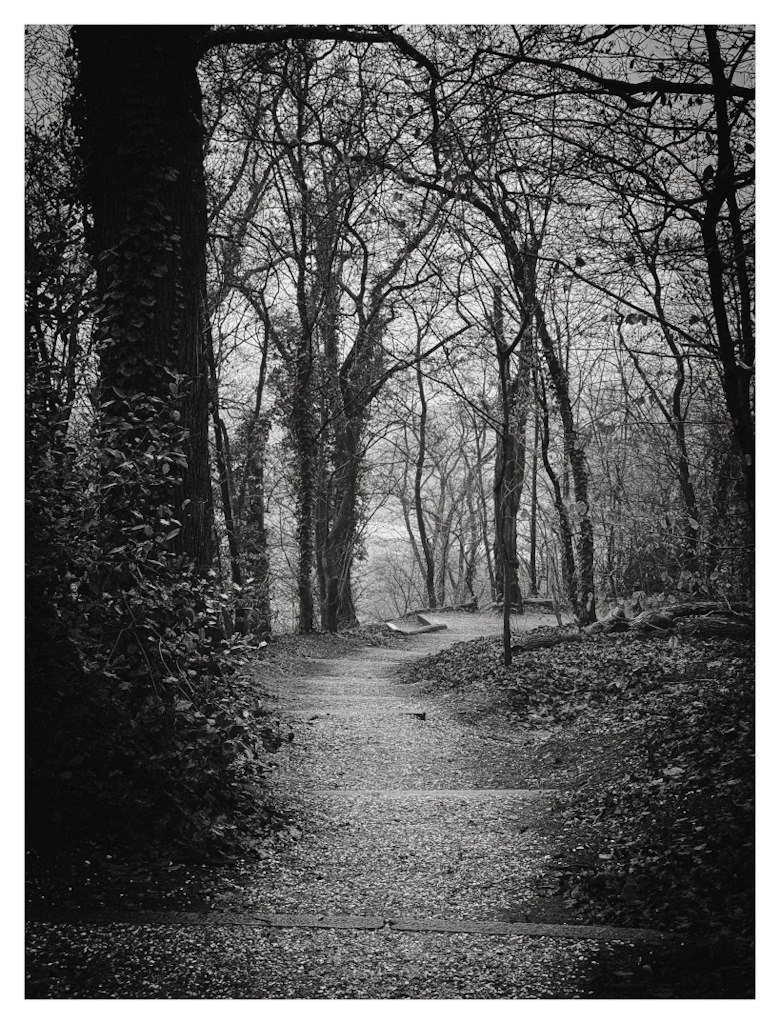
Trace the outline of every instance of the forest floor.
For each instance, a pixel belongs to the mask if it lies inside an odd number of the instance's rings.
[[[614,856],[614,843],[571,809],[571,792],[603,790],[633,767],[644,720],[620,705],[607,714],[568,697],[571,716],[543,704],[530,712],[500,675],[468,670],[487,656],[497,662],[500,621],[496,616],[446,613],[447,631],[408,636],[364,633],[361,642],[339,637],[288,638],[252,666],[254,685],[295,734],[278,752],[269,784],[283,826],[248,859],[208,864],[92,856],[36,877],[29,892],[27,998],[492,999],[696,998],[711,995],[692,979],[691,964],[699,954],[697,936],[668,929],[669,915],[654,919],[652,901],[602,885],[602,900],[582,889],[583,877]],[[550,624],[550,616],[524,618],[523,630]],[[549,654],[566,670],[566,656],[558,652],[534,652],[538,664]]]

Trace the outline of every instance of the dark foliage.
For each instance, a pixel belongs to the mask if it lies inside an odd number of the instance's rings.
[[[47,384],[33,366],[29,373],[27,468],[27,819],[29,844],[54,848],[86,836],[135,844],[151,841],[230,845],[259,803],[255,785],[262,780],[264,751],[278,748],[280,731],[254,697],[238,683],[236,669],[246,651],[241,642],[222,639],[220,600],[214,575],[199,574],[166,548],[166,540],[179,526],[154,499],[156,475],[167,476],[183,456],[166,443],[158,459],[149,456],[159,437],[151,425],[146,429],[148,443],[133,460],[98,470],[96,458],[73,459],[53,427],[43,400]],[[101,514],[106,486],[135,513],[137,529],[125,533],[125,542],[105,553],[105,523]],[[109,428],[121,430],[131,417]]]
[[[72,133],[28,132],[26,481],[27,573],[26,606],[27,684],[26,730],[28,843],[32,848],[57,850],[86,840],[143,847],[152,842],[193,848],[236,845],[245,829],[267,815],[257,784],[262,782],[265,752],[279,747],[281,731],[241,682],[237,669],[248,642],[224,639],[220,581],[200,555],[209,545],[194,543],[193,507],[203,534],[209,531],[192,473],[201,468],[210,492],[209,470],[196,464],[192,425],[204,382],[175,361],[185,331],[183,294],[168,285],[184,263],[169,207],[176,173],[146,173],[168,141],[146,133],[139,114],[131,125],[143,140],[120,139],[122,173],[134,181],[125,218],[119,209],[116,243],[88,253],[82,225],[96,226],[95,202],[87,203],[85,167],[96,159],[87,142],[77,151]],[[120,196],[118,172],[98,181],[110,198]],[[62,260],[80,272],[63,276]]]

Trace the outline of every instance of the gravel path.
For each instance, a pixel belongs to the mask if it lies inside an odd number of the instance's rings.
[[[454,922],[520,922],[584,925],[556,900],[550,869],[552,849],[545,822],[558,780],[555,765],[539,766],[537,734],[515,728],[496,731],[419,687],[400,684],[395,678],[401,664],[462,640],[501,630],[498,618],[446,614],[447,631],[410,636],[401,649],[370,648],[335,658],[296,661],[294,671],[274,683],[270,696],[295,730],[295,742],[279,751],[273,788],[301,834],[296,841],[243,872],[239,884],[215,884],[207,902],[210,912],[235,910],[262,918],[263,913],[373,916],[381,920],[438,918]],[[493,935],[398,931],[387,925],[367,931],[219,923],[207,914],[196,924],[55,924],[40,922],[29,925],[29,995],[35,998],[483,998],[578,998],[589,996],[589,980],[602,955],[633,950],[631,942],[561,936]]]

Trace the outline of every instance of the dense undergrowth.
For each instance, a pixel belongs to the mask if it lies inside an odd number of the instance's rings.
[[[182,526],[165,498],[165,488],[182,466],[181,437],[151,425],[154,402],[138,402],[123,420],[116,416],[104,429],[112,437],[130,429],[145,437],[115,470],[119,449],[102,459],[102,476],[87,457],[76,460],[48,411],[46,391],[31,374],[27,456],[26,687],[26,818],[28,850],[59,853],[86,843],[150,849],[153,844],[196,850],[235,846],[272,816],[260,792],[268,757],[284,740],[284,731],[241,678],[241,664],[257,652],[253,638],[224,640],[224,596],[216,572],[199,570],[173,546]]]
[[[555,824],[564,840],[556,866],[569,906],[587,910],[588,918],[666,929],[682,935],[707,935],[721,952],[710,951],[727,991],[744,986],[752,968],[754,832],[754,674],[752,645],[726,640],[704,640],[681,637],[649,638],[615,634],[518,654],[509,668],[502,665],[498,640],[464,642],[412,666],[414,677],[438,688],[467,687],[477,681],[491,691],[506,717],[528,727],[547,730],[565,752],[567,744],[579,759],[591,736],[602,752],[572,789],[557,800]],[[624,742],[610,760],[609,739],[631,736],[628,755]]]
[[[72,642],[46,647],[31,643],[28,659],[27,784],[27,846],[38,853],[56,853],[88,843],[105,847],[186,849],[189,854],[243,846],[249,836],[273,822],[273,810],[261,791],[269,759],[286,737],[286,731],[242,681],[239,670],[248,653],[244,643],[201,640],[197,620],[192,631],[161,630],[161,643],[170,666],[179,647],[175,673],[157,688],[140,647],[130,652],[147,671],[135,679],[125,670],[121,676],[107,668],[99,650],[90,658],[68,649]]]

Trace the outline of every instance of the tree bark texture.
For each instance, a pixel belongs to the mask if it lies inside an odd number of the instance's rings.
[[[421,364],[418,362],[416,370],[418,390],[420,398],[419,441],[415,470],[414,489],[414,503],[425,577],[426,598],[430,609],[437,606],[437,598],[435,586],[435,566],[432,546],[428,536],[423,507],[422,488],[422,480],[426,459],[427,400],[426,398]]]
[[[734,159],[731,143],[731,124],[729,108],[729,86],[720,49],[717,25],[705,26],[709,65],[714,91],[714,107],[717,131],[717,165],[714,180],[700,225],[704,244],[722,372],[722,382],[727,406],[741,454],[751,530],[753,526],[755,483],[755,435],[752,400],[752,384],[755,356],[752,298],[753,290],[749,268],[752,246],[747,246],[737,196]],[[738,331],[732,332],[726,301],[731,277],[735,277],[738,306]],[[724,255],[719,226],[724,204],[727,210],[731,255]]]
[[[594,541],[588,494],[588,466],[583,443],[577,434],[569,392],[568,377],[558,358],[552,338],[549,334],[541,305],[536,301],[535,318],[543,352],[558,405],[564,432],[564,449],[571,472],[574,493],[576,514],[579,521],[579,531],[577,541],[578,558],[576,615],[580,624],[587,624],[596,620],[594,569]]]
[[[316,433],[311,402],[313,370],[312,342],[310,337],[302,336],[298,342],[298,350],[295,357],[291,419],[291,432],[296,453],[296,499],[298,554],[298,569],[297,573],[299,616],[298,628],[301,633],[311,633],[314,629],[314,605],[313,574],[315,567],[315,540],[314,536],[317,477]]]
[[[503,304],[500,285],[495,285],[493,292],[493,322],[499,366],[499,382],[502,425],[497,438],[494,483],[495,565],[495,599],[522,613],[522,599],[519,578],[519,560],[517,550],[517,525],[525,468],[525,433],[528,405],[528,386],[530,375],[530,339],[525,329],[518,353],[519,363],[516,372],[512,373],[512,361],[513,349],[506,343]]]
[[[177,423],[187,464],[157,491],[158,504],[171,504],[183,527],[173,546],[202,567],[211,563],[213,516],[208,444],[208,377],[204,346],[206,208],[203,157],[201,94],[196,68],[196,46],[207,28],[196,26],[77,26],[73,32],[78,64],[77,121],[82,141],[87,201],[92,215],[91,247],[97,273],[97,330],[103,423],[120,419],[147,397],[158,402],[156,420]],[[123,458],[142,459],[160,422],[148,422],[145,427],[126,431]]]
[[[535,383],[540,421],[540,451],[544,467],[552,486],[554,503],[558,517],[559,534],[563,553],[562,564],[563,581],[571,608],[576,610],[578,602],[576,567],[574,555],[574,546],[573,533],[568,512],[563,497],[559,476],[552,464],[549,455],[549,413],[544,383],[539,375],[535,373]]]
[[[563,427],[566,462],[571,472],[579,529],[577,535],[577,598],[574,609],[580,624],[586,624],[595,620],[594,546],[592,522],[588,497],[588,467],[584,446],[576,431],[567,373],[558,356],[538,293],[536,268],[541,240],[534,234],[532,224],[524,244],[520,245],[513,229],[514,219],[510,211],[504,210],[503,218],[494,212],[491,218],[499,231],[510,268],[514,285],[526,319],[525,330],[534,323],[551,385],[555,395]],[[571,527],[561,520],[562,534]]]
[[[538,468],[539,438],[539,415],[537,409],[534,416],[534,442],[532,458],[531,492],[529,555],[530,596],[538,597],[537,558],[537,527],[538,505],[538,482],[537,478]]]

